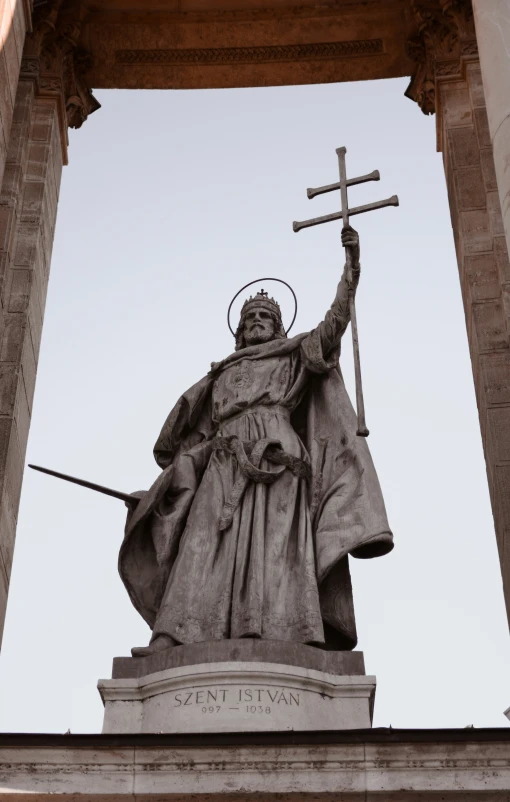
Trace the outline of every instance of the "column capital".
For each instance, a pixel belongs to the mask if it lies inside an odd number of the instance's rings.
[[[33,81],[37,97],[55,104],[59,120],[64,164],[67,164],[68,127],[79,128],[92,112],[100,108],[100,104],[93,95],[87,81],[87,73],[91,66],[91,55],[79,44],[81,29],[81,19],[76,15],[71,17],[61,12],[62,0],[50,0],[34,10],[32,33],[27,34],[20,72],[20,79]]]
[[[478,52],[471,0],[410,0],[413,31],[407,42],[407,49],[416,66],[405,94],[418,104],[424,114],[434,114],[437,110],[437,83],[444,81],[449,81],[462,78],[465,62],[478,60]]]

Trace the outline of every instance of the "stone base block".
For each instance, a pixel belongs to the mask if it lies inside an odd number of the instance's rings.
[[[336,674],[299,666],[267,662],[213,662],[173,667],[143,676],[99,681],[98,687],[105,706],[103,733],[197,733],[363,729],[371,727],[373,704],[376,684],[375,677]]]
[[[230,639],[184,644],[156,652],[147,657],[117,657],[113,659],[112,675],[113,679],[125,679],[144,676],[172,668],[210,663],[254,662],[273,663],[312,669],[332,674],[357,676],[366,674],[363,653],[359,651],[335,651],[293,642],[286,642],[252,638]]]

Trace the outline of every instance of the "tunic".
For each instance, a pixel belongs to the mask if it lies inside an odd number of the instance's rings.
[[[271,485],[250,482],[234,515],[232,525],[225,531],[219,531],[219,522],[225,502],[230,496],[240,470],[235,457],[226,451],[213,452],[190,511],[177,556],[155,624],[153,637],[164,633],[183,643],[228,638],[254,637],[308,643],[323,643],[324,634],[319,602],[312,531],[307,496],[307,481],[287,470]],[[218,423],[220,436],[237,435],[242,442],[256,441],[267,437],[277,439],[288,454],[308,460],[306,450],[290,422],[290,413],[300,398],[296,388],[296,376],[300,366],[295,354],[282,357],[255,361],[245,360],[223,370],[212,388],[213,420]],[[263,458],[260,468],[270,471],[278,469]]]

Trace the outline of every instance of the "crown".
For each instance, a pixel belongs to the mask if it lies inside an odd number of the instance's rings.
[[[252,296],[244,302],[241,312],[241,319],[250,307],[262,307],[274,313],[281,321],[281,312],[279,304],[273,298],[269,298],[267,292],[262,288],[253,298]]]

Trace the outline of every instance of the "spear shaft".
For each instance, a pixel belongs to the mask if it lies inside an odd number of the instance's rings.
[[[29,464],[28,467],[41,472],[64,480],[109,496],[116,498],[132,505],[136,505],[140,499],[135,496],[112,489],[104,486],[55,471],[39,466]]]

